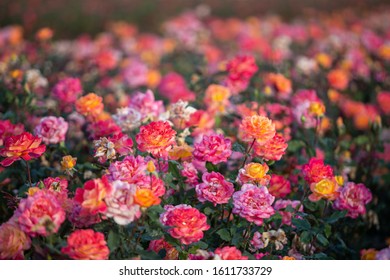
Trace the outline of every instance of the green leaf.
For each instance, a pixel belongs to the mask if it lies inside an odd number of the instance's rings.
[[[313,212],[316,211],[318,205],[317,204],[312,202],[308,200],[305,200],[304,203],[304,208],[309,210]]]
[[[294,153],[298,151],[300,149],[305,146],[305,143],[303,141],[299,140],[291,140],[288,142],[288,146],[287,150],[290,152]]]
[[[331,234],[331,229],[332,229],[331,225],[327,224],[325,224],[324,232],[326,237],[329,238]]]
[[[245,153],[245,148],[240,144],[236,142],[235,142],[232,147],[232,150],[237,152],[244,153]]]
[[[311,229],[311,225],[310,224],[307,220],[303,219],[292,218],[292,224],[299,230],[309,230]]]
[[[357,137],[354,140],[355,143],[359,145],[363,145],[369,142],[369,139],[367,135],[361,135]]]
[[[209,207],[207,207],[203,210],[204,214],[208,215],[212,213],[214,211]]]
[[[226,241],[230,241],[231,239],[231,237],[229,231],[227,229],[223,228],[224,229],[221,229],[216,232],[220,237],[222,240]]]
[[[107,242],[108,246],[110,249],[110,251],[114,251],[120,244],[120,236],[116,233],[114,231],[110,230],[107,238]]]
[[[218,170],[217,166],[213,164],[210,162],[206,162],[206,168],[208,172],[213,172],[211,171],[217,172]]]
[[[142,260],[153,260],[160,259],[160,256],[156,253],[154,251],[142,250],[138,252],[137,252],[141,257]]]
[[[309,244],[311,240],[311,236],[312,237],[311,233],[307,231],[303,231],[300,236],[300,241],[306,244]]]
[[[329,242],[327,238],[322,234],[318,234],[317,236],[317,240],[321,245],[325,247],[329,245]]]
[[[342,211],[337,211],[333,213],[330,217],[324,219],[324,221],[331,224],[336,222],[340,219],[345,217],[348,212],[349,211],[344,210]]]
[[[169,161],[168,166],[168,172],[172,174],[173,174],[174,177],[179,178],[181,177],[181,174],[177,165],[177,164],[171,161]]]

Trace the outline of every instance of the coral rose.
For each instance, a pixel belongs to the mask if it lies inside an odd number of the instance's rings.
[[[46,146],[41,143],[42,139],[38,137],[34,136],[27,132],[22,133],[22,134],[6,138],[4,146],[0,151],[0,156],[7,158],[0,162],[0,164],[6,167],[10,165],[14,162],[18,160],[23,159],[27,161],[36,158],[40,157],[46,150]]]
[[[156,121],[144,126],[141,126],[140,131],[136,137],[136,141],[138,145],[138,149],[143,152],[147,152],[151,153],[154,157],[167,157],[169,151],[176,142],[175,139],[176,131],[172,129],[168,122],[162,121]]]
[[[81,204],[81,206],[89,211],[93,214],[99,213],[103,213],[106,211],[107,207],[104,201],[105,197],[109,195],[111,191],[111,185],[109,184],[106,176],[103,176],[102,179],[96,179],[90,180],[85,183],[83,188],[79,188],[77,189],[74,197],[75,201]]]
[[[47,191],[39,190],[33,194],[33,195],[21,200],[18,208],[15,213],[15,217],[23,231],[32,237],[39,236],[37,235],[47,236],[57,232],[60,226],[65,221],[65,212],[56,197]]]
[[[203,232],[209,229],[210,227],[207,223],[207,217],[197,209],[185,204],[181,204],[176,206],[171,205],[167,205],[164,207],[165,211],[160,216],[160,221],[163,225],[171,227],[168,232],[172,237],[180,240],[180,242],[186,245],[197,242],[202,239],[204,234]]]
[[[236,247],[232,246],[224,246],[226,247],[218,248],[216,249],[214,253],[215,255],[214,259],[227,260],[247,260],[248,258],[247,256],[243,256],[241,252]]]
[[[152,240],[149,244],[148,250],[154,251],[155,253],[159,253],[160,251],[165,250],[166,254],[164,258],[166,260],[177,260],[179,255],[179,254],[175,247],[174,247],[163,239],[163,238],[156,240]]]
[[[217,204],[224,204],[228,202],[234,192],[234,186],[231,182],[226,181],[223,175],[217,172],[208,173],[207,172],[202,175],[202,179],[203,183],[196,185],[196,191],[199,201],[203,202],[208,201],[212,202],[215,206]]]
[[[311,158],[309,162],[302,167],[302,172],[305,180],[310,184],[314,182],[318,182],[326,178],[332,178],[334,177],[332,168],[328,165],[325,165],[322,159],[315,158]]]
[[[290,193],[291,193],[291,186],[289,181],[282,176],[280,175],[273,174],[271,177],[269,188],[268,188],[270,193],[277,198],[282,198],[286,196]]]
[[[31,245],[31,241],[29,237],[22,231],[18,225],[12,222],[8,222],[0,225],[0,260],[13,259],[24,259],[23,251],[29,249]]]
[[[240,125],[239,129],[241,133],[241,137],[243,141],[247,142],[251,142],[255,139],[257,143],[261,145],[266,143],[274,137],[276,133],[275,126],[270,119],[264,116],[254,115],[252,116],[248,116],[243,119]]]
[[[337,90],[344,90],[348,87],[349,79],[349,78],[346,72],[342,70],[338,69],[336,69],[331,71],[330,71],[327,76],[328,81],[331,87]]]
[[[109,249],[106,244],[103,234],[99,232],[95,232],[91,229],[84,230],[77,230],[70,234],[67,240],[67,246],[62,248],[61,251],[62,253],[67,255],[71,258],[77,260],[103,260],[108,259],[109,253]]]
[[[99,96],[94,93],[90,93],[80,98],[76,101],[76,108],[77,112],[85,116],[96,116],[103,112],[104,106],[102,102],[102,97]]]
[[[285,141],[284,137],[280,134],[275,134],[273,138],[264,144],[262,145],[258,144],[258,142],[255,142],[254,147],[254,152],[257,156],[262,157],[266,160],[280,160],[283,155],[284,155],[288,145]]]

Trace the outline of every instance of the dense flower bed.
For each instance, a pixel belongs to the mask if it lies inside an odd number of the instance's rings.
[[[389,191],[390,133],[390,19],[388,11],[357,18],[347,13],[286,23],[276,17],[239,19],[220,19],[197,12],[186,13],[163,23],[161,35],[140,33],[135,26],[122,22],[111,23],[106,31],[93,38],[85,35],[73,40],[54,40],[51,28],[42,28],[32,41],[24,40],[22,27],[10,26],[0,29],[0,259],[319,259],[390,259]]]

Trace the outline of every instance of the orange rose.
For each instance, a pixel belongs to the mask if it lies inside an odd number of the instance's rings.
[[[329,73],[327,76],[328,81],[331,87],[337,90],[345,90],[347,87],[349,82],[349,78],[346,72],[342,70],[338,69],[337,69],[329,72]]]
[[[239,128],[241,133],[241,137],[243,141],[250,142],[256,139],[257,144],[264,144],[270,140],[275,136],[276,131],[275,126],[269,118],[263,116],[257,115],[248,116],[243,119],[241,123]]]
[[[43,27],[45,28],[41,28],[36,34],[36,36],[37,40],[41,41],[45,41],[50,40],[53,36],[54,33],[52,29],[47,27]]]
[[[73,169],[76,164],[77,158],[73,158],[71,155],[67,155],[62,158],[61,165],[62,170]]]
[[[225,108],[229,103],[229,98],[231,94],[229,89],[226,87],[220,85],[214,84],[210,84],[212,85],[209,85],[207,89],[206,89],[204,102],[209,107],[209,111],[212,112],[221,112],[221,113],[225,112]]]
[[[90,93],[80,98],[76,101],[76,111],[85,116],[91,116],[89,115],[95,116],[99,115],[103,110],[104,106],[102,102],[102,98],[94,93]]]
[[[136,203],[142,207],[149,207],[153,205],[157,205],[161,202],[160,198],[157,197],[151,189],[138,189],[135,194],[134,197],[134,199],[135,203]]]
[[[291,81],[281,74],[271,73],[270,73],[265,76],[265,83],[269,86],[273,87],[277,92],[282,94],[286,96],[292,91],[292,85]]]
[[[249,182],[253,182],[257,183],[261,185],[268,185],[269,182],[271,178],[271,176],[266,174],[269,170],[269,166],[265,163],[263,164],[257,163],[249,163],[244,166],[244,168],[240,169],[238,179],[242,184]]]
[[[338,189],[340,188],[337,182],[334,178],[328,179],[330,178],[326,178],[316,183],[312,183],[310,186],[310,190],[313,192],[309,197],[309,201],[310,200],[314,202],[318,201],[323,198],[327,200],[335,200],[339,195]]]
[[[311,102],[309,108],[309,112],[313,115],[317,117],[322,117],[324,115],[326,108],[325,110],[325,105],[321,102]]]
[[[182,159],[180,160],[186,161],[191,159],[192,158],[192,154],[193,148],[186,144],[178,146],[174,146],[172,150],[169,151],[169,155],[170,159],[177,160]]]
[[[332,60],[330,56],[324,53],[318,53],[315,58],[318,63],[319,64],[323,67],[325,68],[329,68],[331,66],[332,62]]]

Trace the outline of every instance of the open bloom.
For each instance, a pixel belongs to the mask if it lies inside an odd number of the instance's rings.
[[[59,103],[60,107],[66,111],[70,111],[69,105],[73,104],[77,99],[80,94],[81,94],[83,89],[79,78],[72,78],[68,77],[61,80],[55,85],[52,91],[53,92],[53,96],[60,101]]]
[[[153,190],[144,188],[141,188],[137,190],[134,196],[135,203],[142,207],[146,207],[146,208],[151,206],[160,204],[161,200],[161,199],[154,194]]]
[[[332,178],[334,177],[332,168],[328,165],[325,165],[323,159],[311,158],[309,162],[302,167],[302,172],[305,180],[310,184],[314,182],[318,182],[326,178]]]
[[[312,195],[311,193],[308,198],[312,201],[315,202],[323,198],[323,199],[330,200],[335,200],[339,195],[339,188],[340,188],[337,182],[334,178],[330,179],[326,178],[316,183],[312,183],[310,186],[310,190],[312,191]]]
[[[48,116],[50,117],[45,117],[41,119],[39,124],[36,127],[34,131],[37,136],[41,137],[44,143],[48,145],[49,144],[56,144],[61,142],[65,140],[65,138],[68,128],[68,123],[61,117],[58,118],[53,116]]]
[[[273,174],[270,181],[270,184],[268,188],[270,193],[277,198],[282,198],[286,196],[290,193],[291,193],[291,185],[289,181],[287,179],[280,175]]]
[[[109,248],[108,248],[103,234],[99,232],[95,232],[91,229],[86,229],[84,230],[77,230],[70,234],[67,240],[67,245],[61,249],[61,252],[67,255],[71,258],[77,260],[101,260],[108,259],[109,253]]]
[[[10,165],[14,162],[18,160],[23,159],[27,161],[36,158],[40,157],[46,150],[46,146],[41,143],[42,139],[38,137],[34,136],[27,132],[22,133],[22,134],[6,138],[4,146],[0,151],[0,155],[5,158],[0,164],[6,167]]]
[[[249,163],[239,170],[239,174],[237,180],[242,184],[249,183],[253,183],[258,184],[263,186],[268,185],[269,182],[271,178],[272,177],[266,173],[269,171],[269,167],[266,163],[262,164],[258,163]]]
[[[109,196],[105,197],[105,202],[107,206],[106,217],[112,217],[117,224],[122,225],[126,225],[132,222],[137,219],[141,216],[140,207],[136,202],[134,198],[136,191],[136,186],[125,182],[119,181],[115,181],[111,184],[112,186],[112,191]]]
[[[349,79],[348,75],[347,74],[344,70],[336,69],[331,71],[330,71],[328,75],[327,76],[328,81],[331,87],[332,87],[337,90],[343,90],[347,88],[348,87]]]
[[[197,196],[200,202],[208,201],[212,202],[214,205],[219,204],[223,204],[228,202],[234,192],[234,186],[231,182],[226,181],[223,175],[217,172],[213,172],[209,173],[207,172],[202,175],[202,179],[203,183],[196,185],[196,190]]]
[[[47,236],[57,232],[60,226],[65,219],[65,212],[61,206],[61,205],[55,196],[48,192],[43,190],[39,190],[32,195],[26,198],[21,200],[18,208],[15,213],[15,217],[16,217],[21,229],[30,236],[34,237],[38,235]]]
[[[139,156],[135,157],[133,156],[127,156],[121,161],[116,161],[110,164],[108,171],[108,175],[107,176],[110,181],[120,180],[121,181],[125,181],[131,184],[137,182],[145,174],[146,166],[147,168],[147,163],[143,157]]]
[[[29,249],[31,245],[31,241],[28,235],[25,234],[16,223],[11,222],[7,222],[0,226],[0,260],[13,259],[24,259],[23,251]]]
[[[160,221],[163,225],[171,227],[168,232],[172,237],[180,240],[180,242],[186,245],[196,242],[202,239],[204,234],[203,232],[209,229],[210,227],[207,223],[207,217],[197,209],[185,204],[181,204],[176,206],[171,205],[167,205],[163,208],[166,210],[160,216]]]
[[[352,218],[356,218],[360,215],[365,215],[366,211],[365,205],[369,203],[372,199],[372,195],[370,190],[363,184],[356,184],[352,182],[348,182],[341,190],[339,196],[333,205],[335,209],[342,210],[347,210],[348,212],[347,216]]]
[[[210,84],[206,90],[205,95],[204,102],[208,107],[208,111],[212,113],[224,113],[226,110],[226,108],[229,104],[229,98],[231,94],[229,89],[228,88],[221,85],[214,84]]]
[[[241,137],[243,141],[247,142],[251,142],[255,139],[258,144],[262,145],[268,142],[274,137],[276,133],[275,126],[270,119],[264,116],[256,115],[248,116],[243,119],[240,125],[239,129],[241,133]]]
[[[12,136],[19,135],[24,132],[24,126],[21,124],[14,124],[12,123],[8,120],[0,120],[0,146],[2,146],[4,142],[4,141],[7,137]]]
[[[227,62],[226,69],[228,71],[228,75],[225,81],[226,85],[229,87],[233,94],[236,94],[244,90],[248,87],[250,80],[254,74],[258,71],[258,67],[256,64],[255,58],[253,56],[245,55],[238,55]]]
[[[139,132],[136,137],[137,142],[139,150],[144,152],[148,152],[157,157],[165,157],[168,155],[168,151],[172,149],[172,145],[176,143],[175,139],[176,131],[172,129],[168,122],[161,121],[157,121],[141,127]]]
[[[287,99],[292,91],[292,85],[291,81],[281,74],[279,73],[269,73],[264,77],[265,83],[266,85],[270,87],[276,92],[278,97],[281,99]]]
[[[102,97],[99,96],[94,93],[90,93],[80,98],[76,101],[76,108],[77,112],[85,116],[96,116],[103,112],[104,106],[102,102]]]
[[[208,161],[214,164],[217,164],[222,162],[226,162],[230,156],[232,152],[231,147],[231,141],[222,135],[218,134],[213,134],[211,135],[204,135],[201,142],[194,145],[194,149],[193,154],[196,159],[204,162]]]
[[[214,253],[215,254],[214,259],[227,260],[247,260],[248,258],[247,256],[243,256],[240,250],[233,246],[224,246],[226,247],[218,248],[216,249]]]
[[[74,198],[76,202],[80,203],[82,207],[94,214],[99,213],[104,213],[107,208],[106,204],[104,201],[105,197],[111,192],[111,187],[105,175],[102,179],[98,179],[90,180],[85,183],[83,188],[77,188]]]
[[[280,160],[283,155],[284,155],[288,145],[285,141],[284,137],[280,134],[275,134],[274,137],[267,142],[263,144],[258,144],[258,142],[255,142],[254,147],[254,152],[257,156],[262,157],[266,160]]]
[[[263,220],[272,216],[275,212],[272,206],[271,206],[275,199],[275,197],[269,194],[268,190],[265,186],[260,187],[250,184],[244,184],[241,189],[233,194],[233,206],[234,204],[233,213],[237,214],[244,218],[250,222],[254,222],[255,224],[260,226],[263,224]]]

